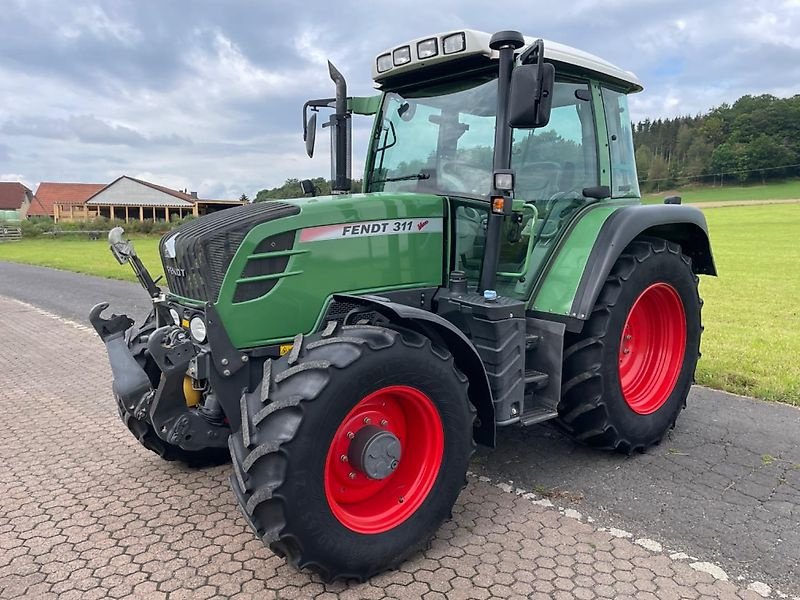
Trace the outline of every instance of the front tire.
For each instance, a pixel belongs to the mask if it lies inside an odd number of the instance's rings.
[[[628,453],[645,450],[661,441],[668,430],[673,427],[690,391],[698,358],[701,332],[701,301],[697,290],[698,280],[680,246],[662,239],[644,239],[632,242],[615,264],[581,333],[568,340],[564,355],[564,382],[558,411],[561,425],[577,440],[594,447]]]
[[[363,580],[397,565],[421,547],[451,514],[452,507],[466,482],[466,473],[474,445],[472,434],[474,412],[467,397],[467,378],[458,371],[448,350],[433,347],[429,339],[416,333],[369,326],[353,326],[297,339],[290,355],[266,363],[262,384],[242,398],[242,429],[228,438],[235,471],[230,481],[244,515],[263,542],[297,568],[310,567],[325,579],[348,578]]]

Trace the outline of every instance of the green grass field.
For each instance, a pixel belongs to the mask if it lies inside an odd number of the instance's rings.
[[[129,265],[119,265],[112,255],[104,237],[95,241],[87,240],[85,236],[69,235],[58,239],[44,238],[25,239],[19,242],[10,242],[0,243],[0,260],[31,264],[78,272],[113,279],[137,281]],[[160,236],[132,236],[138,254],[150,271],[154,278],[163,274],[157,246]]]
[[[797,300],[800,296],[800,205],[751,206],[706,209],[720,278],[702,277],[700,291],[705,300],[703,352],[697,375],[698,382],[711,387],[800,406],[800,307]],[[117,265],[104,241],[33,239],[20,242],[0,244],[0,259],[41,265],[119,279],[134,280],[130,267]],[[161,274],[156,237],[137,239],[137,251],[154,275]]]
[[[665,196],[678,195],[682,197],[684,203],[718,202],[725,201],[774,200],[800,199],[800,179],[785,182],[762,185],[736,186],[713,187],[709,186],[698,186],[686,187],[654,194],[647,194],[644,198],[644,203],[662,203]]]
[[[703,318],[705,330],[702,347],[703,354],[697,374],[698,383],[733,392],[800,405],[800,307],[797,300],[800,296],[800,205],[762,205],[730,208],[715,208],[706,210],[719,278],[702,277],[700,290],[705,302]]]

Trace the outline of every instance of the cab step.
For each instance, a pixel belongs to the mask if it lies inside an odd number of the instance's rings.
[[[539,335],[528,333],[525,338],[526,346],[526,352],[534,350],[538,347],[541,339]]]
[[[520,418],[519,423],[523,426],[529,426],[556,418],[559,414],[557,412],[545,407],[537,407],[526,411]]]
[[[549,374],[530,369],[525,371],[525,384],[527,393],[543,389],[549,384]]]

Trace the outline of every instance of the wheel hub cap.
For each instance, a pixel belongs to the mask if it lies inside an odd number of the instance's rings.
[[[390,475],[397,469],[401,455],[401,447],[399,439],[389,431],[372,425],[367,425],[359,430],[350,445],[348,453],[349,462],[371,479],[378,480],[384,479]]]

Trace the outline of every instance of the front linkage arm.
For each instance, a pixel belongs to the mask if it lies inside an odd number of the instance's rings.
[[[132,243],[130,241],[123,238],[124,230],[122,227],[115,227],[109,232],[108,239],[110,248],[113,255],[120,264],[130,263],[137,279],[152,298],[158,298],[161,293],[161,289],[157,286],[157,282],[153,279],[137,254]]]

